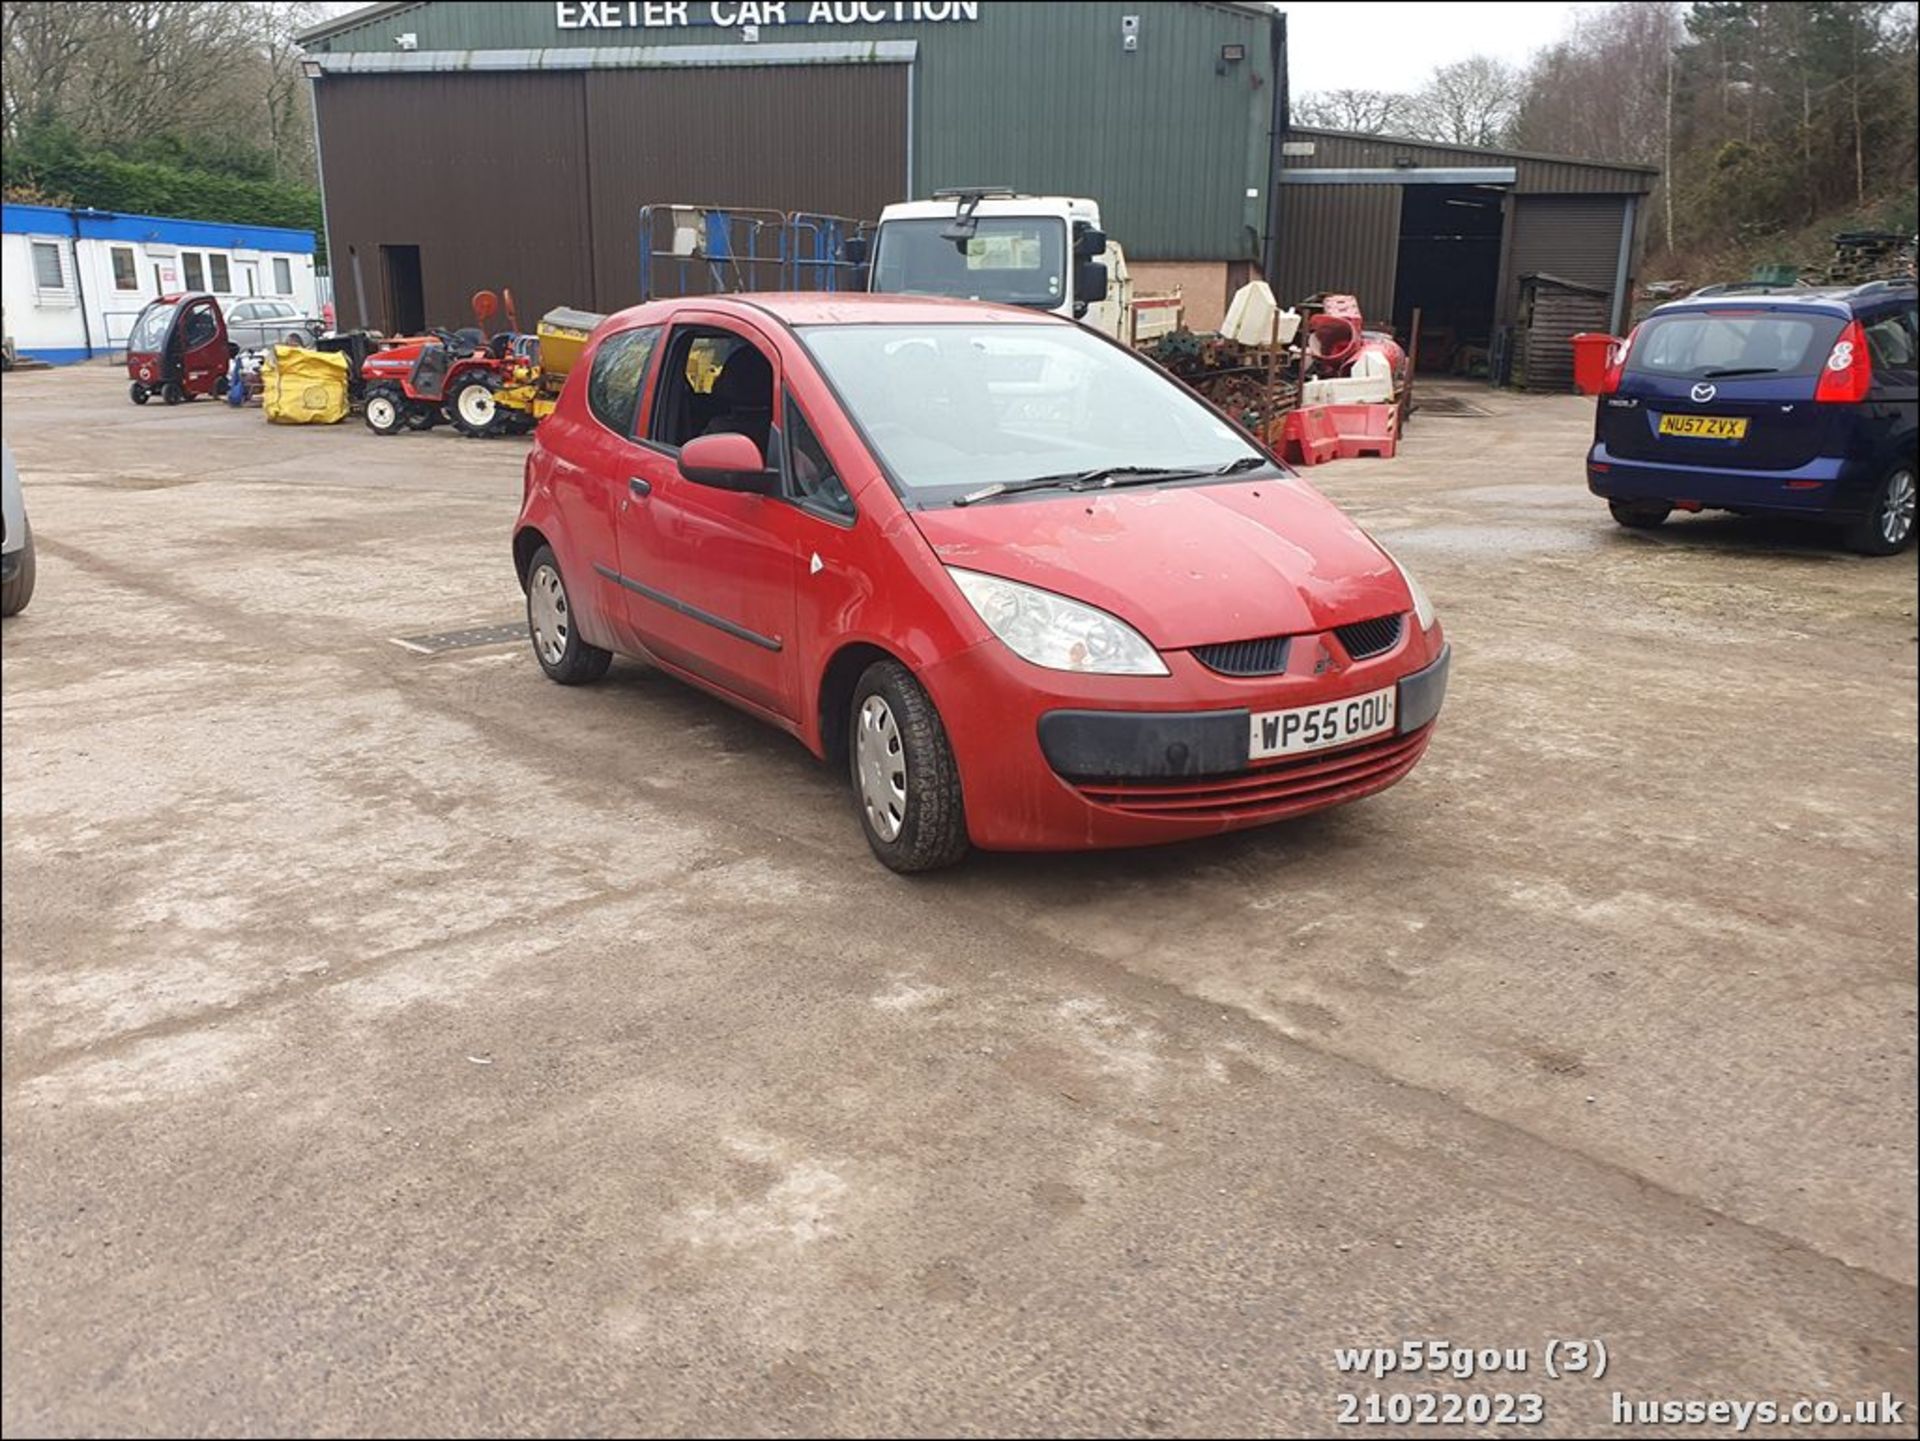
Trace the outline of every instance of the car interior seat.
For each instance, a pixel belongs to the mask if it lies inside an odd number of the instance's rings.
[[[710,397],[712,416],[703,429],[702,434],[740,433],[752,439],[764,456],[768,443],[771,419],[773,375],[771,365],[760,351],[751,344],[741,344],[730,354],[714,384]]]

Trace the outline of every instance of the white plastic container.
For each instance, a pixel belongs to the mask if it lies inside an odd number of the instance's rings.
[[[1270,287],[1263,281],[1254,281],[1240,288],[1231,301],[1222,328],[1222,334],[1243,345],[1258,346],[1290,343],[1299,329],[1300,317],[1296,311],[1279,309]]]

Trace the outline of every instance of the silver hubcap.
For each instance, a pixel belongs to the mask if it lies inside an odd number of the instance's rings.
[[[1886,501],[1880,519],[1884,539],[1890,544],[1897,545],[1903,542],[1912,531],[1915,522],[1916,500],[1915,484],[1912,472],[1903,470],[1895,474],[1889,482]]]
[[[907,792],[906,760],[902,740],[893,714],[882,696],[868,696],[860,709],[856,730],[856,756],[862,804],[871,827],[882,840],[890,841],[897,837],[904,823]]]
[[[464,420],[470,425],[483,428],[492,421],[496,406],[492,392],[484,386],[475,385],[462,390],[458,400],[459,410]]]
[[[383,429],[393,425],[396,414],[393,403],[385,397],[377,397],[367,402],[367,418],[377,427]]]
[[[537,653],[550,667],[560,664],[564,656],[570,631],[570,619],[566,595],[558,573],[550,566],[542,564],[534,573],[529,584],[529,618],[532,637]]]

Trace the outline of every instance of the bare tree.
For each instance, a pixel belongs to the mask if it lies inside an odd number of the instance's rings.
[[[1403,124],[1410,97],[1402,93],[1364,89],[1343,88],[1327,91],[1310,93],[1297,99],[1292,106],[1294,122],[1305,126],[1371,134],[1390,134]]]
[[[1409,132],[1419,137],[1449,143],[1476,146],[1494,146],[1504,142],[1517,115],[1522,89],[1521,74],[1513,67],[1488,56],[1475,56],[1437,68],[1426,84],[1412,96],[1407,115]]]

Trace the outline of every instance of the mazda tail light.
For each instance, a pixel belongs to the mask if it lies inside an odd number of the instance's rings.
[[[1848,324],[1835,342],[1819,376],[1815,394],[1816,403],[1856,403],[1867,399],[1872,377],[1870,356],[1862,323],[1856,319]]]

